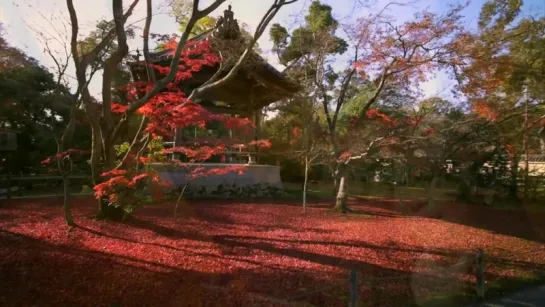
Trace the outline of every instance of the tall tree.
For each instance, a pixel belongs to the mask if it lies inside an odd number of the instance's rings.
[[[501,125],[504,132],[503,138],[505,145],[514,149],[512,163],[512,196],[517,197],[518,160],[523,156],[527,162],[528,154],[541,151],[540,143],[544,143],[542,122],[545,117],[544,109],[545,98],[542,90],[545,74],[543,59],[545,55],[545,17],[541,16],[536,18],[519,16],[524,1],[504,0],[489,0],[483,6],[481,12],[477,31],[465,33],[458,38],[458,44],[463,51],[462,56],[457,59],[460,69],[456,71],[461,90],[468,99],[473,109],[476,113],[497,125]],[[525,166],[524,182],[528,180],[528,167]],[[529,184],[524,184],[526,192]]]
[[[444,65],[456,48],[449,39],[462,29],[459,24],[461,7],[455,7],[442,16],[428,12],[423,12],[416,15],[414,20],[400,25],[382,15],[383,9],[379,14],[360,19],[357,24],[344,27],[351,41],[352,57],[346,69],[335,71],[331,64],[333,54],[345,52],[348,48],[347,42],[334,35],[340,24],[332,17],[330,6],[313,0],[303,26],[292,31],[291,36],[287,30],[279,25],[273,26],[271,33],[276,49],[279,53],[281,62],[289,66],[299,65],[312,72],[314,76],[313,86],[325,113],[333,155],[337,165],[336,170],[339,182],[335,209],[341,212],[347,212],[349,165],[355,161],[364,158],[385,136],[368,139],[364,142],[351,143],[343,143],[338,123],[340,112],[350,98],[347,91],[354,76],[358,74],[366,75],[374,85],[374,93],[361,102],[360,114],[356,120],[361,131],[367,136],[371,136],[364,128],[368,119],[367,112],[380,100],[386,98],[390,86],[395,85],[401,88],[410,89],[425,79],[426,75]],[[337,92],[333,97],[332,92]]]
[[[71,49],[76,69],[78,88],[83,94],[83,106],[88,116],[93,134],[93,138],[91,154],[91,164],[94,182],[98,185],[102,182],[101,173],[122,169],[132,153],[138,152],[147,145],[151,135],[145,131],[150,118],[145,113],[140,126],[125,156],[118,164],[114,145],[120,132],[137,113],[137,111],[147,106],[152,99],[173,82],[178,82],[180,78],[178,71],[182,54],[187,55],[187,42],[193,28],[198,21],[211,13],[222,4],[225,0],[216,0],[202,9],[198,8],[200,1],[194,0],[190,8],[186,26],[175,47],[173,57],[167,74],[158,80],[150,68],[150,86],[142,97],[134,100],[118,115],[114,115],[113,100],[111,86],[116,68],[128,54],[126,23],[127,19],[132,13],[139,0],[134,0],[125,13],[122,0],[112,0],[113,26],[109,31],[109,35],[88,53],[80,53],[78,47],[78,37],[79,29],[78,16],[72,0],[66,1],[71,23]],[[274,0],[259,24],[252,38],[236,62],[230,66],[228,72],[220,79],[218,74],[202,86],[194,90],[188,96],[188,100],[194,100],[215,87],[221,86],[233,78],[252,51],[255,44],[271,20],[282,7],[296,1]],[[88,82],[87,73],[89,65],[109,43],[114,37],[118,45],[110,56],[105,60],[102,78],[102,100],[100,105],[94,104],[85,86]],[[146,18],[143,36],[145,60],[149,63],[149,33],[153,14],[152,0],[146,0]],[[99,204],[99,217],[107,217],[120,216],[120,210],[110,206],[107,197],[101,197]]]

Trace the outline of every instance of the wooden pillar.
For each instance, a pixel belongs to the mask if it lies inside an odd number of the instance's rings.
[[[254,116],[254,125],[255,123],[254,132],[254,141],[260,140],[261,136],[261,122],[262,116],[261,112],[263,110],[259,109],[255,111]],[[257,154],[259,152],[259,148],[258,146],[254,146],[255,158],[256,163],[258,163],[259,158]]]
[[[248,158],[248,164],[255,164],[256,162],[256,157],[255,153],[257,149],[257,146],[250,146],[249,148],[250,152]],[[257,138],[257,125],[256,116],[257,112],[255,111],[249,116],[251,116],[255,126],[253,129],[252,134],[252,140],[256,140]],[[254,109],[255,99],[254,95],[255,95],[253,86],[250,90],[250,108]]]
[[[250,152],[248,158],[249,156],[248,164],[255,164],[256,162],[256,157],[255,153],[257,149],[257,146],[253,145],[248,147]],[[257,139],[257,124],[255,121],[256,117],[256,113],[255,111],[252,115],[251,113],[252,120],[254,121],[255,126],[252,131],[252,134],[251,139],[252,141]]]
[[[173,148],[177,147],[178,143],[178,137],[181,132],[180,129],[176,128],[175,129],[173,143]],[[173,161],[178,159],[177,154],[173,153],[172,154],[172,159]]]

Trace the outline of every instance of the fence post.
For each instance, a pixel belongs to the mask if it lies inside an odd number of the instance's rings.
[[[485,281],[484,276],[485,268],[484,257],[484,253],[482,249],[478,249],[476,259],[476,293],[479,300],[484,300],[485,288]]]
[[[6,197],[8,200],[11,199],[11,172],[8,172],[7,177],[7,184]]]
[[[358,293],[358,273],[355,269],[351,269],[349,273],[349,277],[350,293],[349,307],[358,307],[358,300],[359,302]]]

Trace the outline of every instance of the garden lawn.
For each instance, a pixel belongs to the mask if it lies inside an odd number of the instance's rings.
[[[353,201],[352,205],[360,214],[342,215],[332,212],[328,203],[313,203],[305,216],[299,205],[286,203],[207,201],[184,204],[179,218],[172,218],[173,204],[164,204],[139,210],[124,223],[100,222],[90,218],[95,211],[95,201],[85,196],[74,199],[74,219],[79,226],[70,230],[64,223],[59,199],[17,200],[0,203],[0,272],[3,284],[0,288],[0,305],[7,306],[346,306],[348,294],[348,270],[357,268],[361,303],[375,306],[407,306],[430,304],[435,299],[442,299],[440,306],[459,303],[452,300],[472,296],[474,278],[473,273],[463,265],[448,269],[441,269],[473,256],[478,248],[485,250],[487,288],[496,289],[497,285],[516,284],[541,278],[538,273],[545,271],[545,213],[527,213],[520,211],[489,211],[484,208],[451,204],[441,206],[442,219],[423,218],[415,214],[403,215],[396,211],[396,201],[363,200]],[[421,205],[412,203],[414,210]],[[307,294],[320,289],[326,290]]]

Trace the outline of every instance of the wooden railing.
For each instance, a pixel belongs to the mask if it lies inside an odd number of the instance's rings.
[[[62,176],[48,175],[14,175],[10,173],[8,174],[0,176],[0,199],[24,198],[29,197],[45,197],[58,196],[62,195],[62,192],[58,192],[51,194],[39,194],[28,196],[23,196],[22,193],[23,189],[22,183],[34,182],[41,183],[53,181],[62,181]],[[78,179],[83,180],[92,178],[88,175],[79,175],[70,175],[68,178],[71,180]],[[91,193],[70,193],[73,195],[85,195]]]

